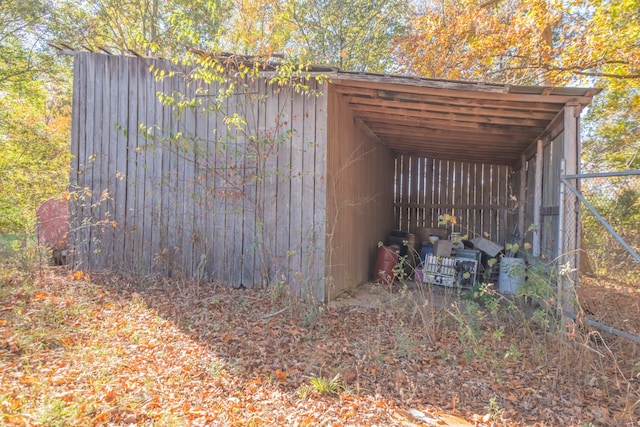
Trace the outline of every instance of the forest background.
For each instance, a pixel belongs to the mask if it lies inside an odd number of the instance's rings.
[[[36,207],[45,199],[68,191],[72,80],[72,57],[57,54],[51,44],[64,47],[164,57],[183,62],[196,52],[228,52],[260,56],[283,55],[300,64],[328,65],[351,71],[415,75],[423,77],[482,81],[512,84],[591,86],[603,88],[583,117],[583,170],[588,171],[614,171],[640,168],[640,0],[531,0],[444,0],[422,1],[400,0],[167,0],[107,0],[85,1],[47,0],[1,0],[0,13],[0,236],[33,231]],[[637,223],[640,218],[639,191],[630,186],[617,196],[606,200],[602,209],[615,210],[622,227]]]

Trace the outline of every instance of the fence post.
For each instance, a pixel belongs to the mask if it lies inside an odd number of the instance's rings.
[[[536,227],[538,227],[533,234],[532,247],[532,252],[535,257],[539,257],[541,253],[541,226],[542,228],[541,219],[542,198],[543,184],[543,164],[544,160],[543,151],[543,140],[537,140],[536,161],[534,195],[534,215],[533,222]]]
[[[558,258],[560,269],[558,276],[559,303],[562,308],[561,312],[575,312],[575,287],[577,283],[578,271],[578,244],[577,240],[579,215],[576,195],[572,192],[567,192],[564,184],[560,184],[560,212],[558,231]],[[566,105],[564,111],[563,158],[561,162],[561,176],[568,175],[574,175],[579,172],[578,151],[578,118],[580,110],[580,105]],[[569,320],[563,316],[563,323]]]
[[[559,191],[559,201],[558,224],[558,233],[556,241],[557,247],[557,260],[559,265],[562,265],[564,248],[564,228],[565,220],[564,209],[565,189],[566,183],[561,180]],[[557,279],[557,314],[562,316],[563,314],[564,297],[565,279],[563,275],[558,274]],[[561,158],[560,169],[561,176],[564,176],[565,172],[565,160]]]

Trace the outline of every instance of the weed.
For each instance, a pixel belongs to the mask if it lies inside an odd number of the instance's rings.
[[[321,376],[313,376],[309,378],[310,384],[313,389],[317,392],[323,395],[336,396],[344,391],[345,391],[345,386],[339,375],[337,375],[332,378],[329,378]]]
[[[299,389],[298,392],[298,394],[301,399],[305,399],[310,396],[310,395],[312,391],[311,387],[305,384],[302,384]]]
[[[465,349],[465,358],[472,359],[484,355],[486,349],[481,340],[481,335],[480,322],[484,315],[481,308],[477,302],[468,301],[463,301],[459,304],[452,304],[452,310],[447,311],[454,318],[457,324],[458,339]]]
[[[491,398],[490,399],[488,404],[485,408],[491,416],[492,420],[496,421],[500,419],[505,410],[504,408],[499,405],[498,400],[496,396],[495,396]]]
[[[399,325],[400,329],[395,333],[396,351],[397,356],[403,358],[414,359],[418,354],[417,348],[419,344],[415,338],[406,331],[402,329],[403,325]]]
[[[208,370],[209,375],[213,376],[212,377],[217,379],[224,375],[226,371],[225,368],[225,364],[221,361],[218,359],[214,359],[210,364]]]
[[[269,296],[273,301],[277,301],[281,299],[287,295],[289,287],[284,276],[279,280],[275,281],[269,288]]]
[[[310,304],[307,309],[303,312],[302,325],[306,328],[311,328],[318,320],[322,314],[324,310],[323,306],[318,305],[314,304]]]
[[[504,357],[506,359],[510,359],[515,362],[521,359],[523,355],[524,354],[520,351],[515,343],[511,343],[511,344]]]
[[[501,326],[500,328],[493,331],[492,333],[492,337],[497,341],[502,341],[503,337],[504,339],[505,331],[504,326]]]
[[[465,294],[468,298],[487,308],[492,314],[496,314],[499,308],[499,301],[500,297],[493,288],[493,284],[476,282],[473,285],[470,291]]]

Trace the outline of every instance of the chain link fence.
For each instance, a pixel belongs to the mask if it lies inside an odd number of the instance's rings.
[[[581,253],[580,255],[578,296],[581,307],[590,319],[600,323],[636,336],[640,336],[640,255],[640,175],[640,171],[583,174],[565,177],[565,192],[579,198],[580,220],[579,229]]]

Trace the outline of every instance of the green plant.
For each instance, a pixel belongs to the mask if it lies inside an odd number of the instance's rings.
[[[480,324],[485,315],[482,309],[478,303],[472,300],[467,300],[453,304],[452,309],[447,311],[455,320],[457,324],[458,339],[465,349],[465,358],[472,359],[484,355],[486,348],[481,339],[481,331]]]
[[[505,246],[505,252],[504,256],[510,258],[515,257],[517,256],[520,249],[520,245],[517,243],[507,243]]]
[[[484,407],[488,412],[490,415],[492,420],[496,421],[500,419],[505,410],[503,407],[501,407],[496,396],[493,396],[489,401],[488,405]]]
[[[465,293],[468,298],[478,303],[482,306],[487,308],[492,314],[496,314],[499,308],[499,301],[500,297],[493,287],[493,284],[476,282],[469,291]]]
[[[309,378],[310,384],[313,389],[317,392],[324,395],[332,396],[336,396],[345,390],[345,386],[343,382],[340,378],[339,374],[336,374],[333,378],[329,378],[321,376],[313,376]]]
[[[523,355],[524,354],[520,351],[515,343],[511,343],[509,348],[505,354],[504,358],[506,359],[510,359],[515,362],[521,359]]]

